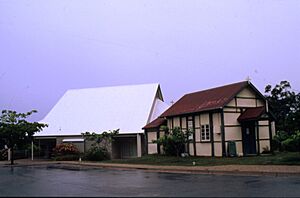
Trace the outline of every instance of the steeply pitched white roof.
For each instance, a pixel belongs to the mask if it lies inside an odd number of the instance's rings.
[[[153,112],[150,118],[149,122],[150,122],[159,117],[165,110],[169,108],[169,105],[161,100],[157,98],[156,99],[154,105]]]
[[[50,125],[41,132],[40,132],[34,136],[48,136],[71,135],[79,135],[83,132],[89,131],[98,133],[109,130],[120,129],[120,134],[125,133],[143,133],[142,127],[162,113],[168,106],[162,100],[162,95],[160,89],[159,84],[144,84],[140,85],[135,85],[108,87],[68,90],[43,120],[39,121]]]

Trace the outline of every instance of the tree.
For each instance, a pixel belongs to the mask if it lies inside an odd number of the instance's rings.
[[[287,81],[281,81],[280,84],[275,85],[275,88],[268,84],[265,88],[265,93],[269,94],[266,97],[271,105],[272,111],[277,119],[276,126],[277,131],[284,131],[288,133],[290,135],[294,133],[296,132],[294,131],[300,130],[300,93],[295,93],[292,89],[290,83]]]
[[[119,133],[119,129],[111,131],[105,131],[99,134],[98,134],[94,132],[91,133],[89,132],[82,133],[82,135],[85,140],[94,141],[94,143],[92,144],[90,149],[86,152],[84,157],[86,160],[95,161],[99,161],[110,158],[110,153],[109,155],[108,149],[110,145],[114,139],[115,136]]]
[[[157,140],[153,141],[155,143],[159,144],[163,146],[164,153],[167,155],[175,155],[178,157],[180,154],[181,153],[185,152],[185,145],[190,142],[189,137],[193,132],[190,130],[183,132],[180,127],[175,127],[173,130],[169,131],[168,128],[164,127],[165,128],[160,128],[165,131],[165,134]]]
[[[43,128],[48,126],[49,125],[40,123],[36,122],[28,122],[26,119],[31,115],[34,113],[37,113],[36,109],[26,113],[18,113],[15,111],[7,110],[3,110],[1,115],[0,118],[0,139],[2,139],[10,150],[11,150],[11,165],[15,164],[14,163],[14,147],[20,145],[25,144],[32,140],[33,135],[37,132],[41,131]]]
[[[96,141],[91,145],[94,146],[102,146],[106,148],[108,148],[109,144],[112,142],[114,137],[119,133],[119,129],[115,130],[112,131],[110,129],[109,132],[105,131],[99,134],[98,134],[94,132],[91,133],[89,132],[82,133],[83,138],[87,140],[94,141]]]

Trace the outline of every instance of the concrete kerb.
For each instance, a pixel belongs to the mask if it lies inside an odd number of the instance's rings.
[[[22,161],[17,161],[13,167],[28,166],[45,166],[52,168],[59,168],[77,170],[104,168],[110,169],[125,170],[133,170],[133,169],[146,171],[149,172],[179,173],[188,174],[209,174],[228,175],[251,176],[295,176],[300,177],[300,166],[286,166],[274,165],[270,166],[264,165],[236,165],[214,166],[171,166],[149,165],[127,164],[102,163],[100,162],[91,162],[63,161],[34,161],[24,160]],[[1,162],[0,166],[10,167],[9,162]]]
[[[82,163],[75,162],[68,162],[63,162],[61,163],[66,164],[84,166],[88,166],[96,168],[105,168],[123,170],[130,170],[134,169],[141,170],[149,172],[158,172],[175,173],[198,174],[218,174],[225,175],[256,176],[300,176],[300,166],[294,166],[292,167],[297,169],[293,171],[288,171],[284,168],[292,166],[272,166],[273,167],[282,167],[280,171],[275,171],[271,169],[267,171],[265,170],[250,170],[261,166],[253,166],[255,165],[250,166],[246,165],[240,166],[211,166],[213,167],[197,166],[190,167],[188,166],[170,166],[148,165],[126,164],[97,163],[91,162],[80,162]],[[244,167],[241,169],[232,169],[236,167]],[[247,167],[249,168],[247,171]]]

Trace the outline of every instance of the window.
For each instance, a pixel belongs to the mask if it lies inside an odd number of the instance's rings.
[[[210,141],[210,128],[209,124],[204,124],[206,125],[201,125],[201,141]]]
[[[194,130],[193,123],[193,117],[189,116],[191,117],[188,117],[187,128],[192,132],[189,136],[189,140],[192,140],[193,138],[193,134],[192,134]]]

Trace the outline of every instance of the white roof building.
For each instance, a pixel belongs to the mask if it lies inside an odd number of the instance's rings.
[[[68,90],[41,122],[50,125],[41,132],[35,134],[35,136],[63,136],[80,135],[84,132],[95,132],[99,133],[104,131],[120,129],[119,134],[124,134],[143,133],[142,127],[144,126],[156,118],[169,107],[163,100],[163,97],[158,83],[153,84],[148,84],[121,86],[94,88]]]

